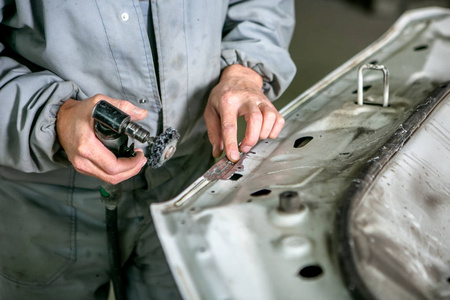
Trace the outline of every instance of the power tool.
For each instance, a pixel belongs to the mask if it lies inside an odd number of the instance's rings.
[[[167,128],[161,135],[154,137],[151,136],[150,132],[131,120],[130,116],[104,100],[100,100],[95,106],[92,112],[92,117],[95,121],[94,130],[97,137],[104,145],[118,157],[130,157],[135,156],[134,147],[134,143],[128,146],[128,137],[135,139],[142,143],[147,143],[149,148],[149,153],[147,157],[148,165],[153,168],[160,167],[173,156],[176,150],[176,146],[180,136],[176,130],[172,128]],[[104,182],[100,188],[103,203],[105,204],[105,212],[110,270],[110,275],[116,300],[122,300],[126,299],[123,281],[120,270],[121,266],[121,261],[119,247],[119,240],[117,210],[118,204],[122,191],[122,184],[114,185]]]
[[[177,143],[180,136],[176,130],[170,127],[165,130],[161,135],[154,137],[151,136],[150,132],[141,127],[138,123],[132,122],[130,116],[104,100],[100,100],[93,109],[92,116],[95,121],[95,131],[97,138],[102,141],[106,147],[119,157],[127,157],[134,156],[133,143],[129,148],[127,145],[128,141],[128,137],[135,139],[142,143],[147,143],[149,147],[148,161],[148,165],[153,168],[159,168],[168,160],[172,157],[175,152]]]

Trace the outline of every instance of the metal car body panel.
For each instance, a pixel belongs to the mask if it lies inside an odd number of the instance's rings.
[[[450,80],[450,20],[450,9],[430,8],[411,11],[403,15],[384,36],[280,110],[287,121],[278,139],[260,142],[236,164],[223,159],[174,199],[151,206],[152,216],[169,263],[182,295],[186,299],[419,299],[450,299],[450,184],[450,127],[448,87],[445,83]],[[382,107],[384,90],[381,73],[364,71],[364,105],[357,105],[357,69],[366,64],[383,65],[389,70],[389,106]]]

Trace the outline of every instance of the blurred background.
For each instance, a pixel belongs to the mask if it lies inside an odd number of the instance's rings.
[[[345,62],[383,35],[393,24],[405,10],[431,6],[450,7],[450,0],[295,0],[297,22],[290,48],[290,53],[297,66],[297,74],[288,90],[274,104],[279,109],[284,106]]]

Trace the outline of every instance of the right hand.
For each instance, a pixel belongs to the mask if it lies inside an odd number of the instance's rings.
[[[136,107],[128,101],[115,99],[99,94],[81,101],[70,99],[61,105],[57,114],[56,127],[57,135],[60,143],[64,149],[69,160],[77,171],[82,174],[96,177],[111,184],[117,184],[138,174],[143,166],[147,163],[147,159],[144,155],[142,149],[134,149],[136,153],[136,157],[122,158],[118,158],[101,143],[94,133],[94,121],[91,115],[95,104],[101,100],[105,100],[118,108],[130,116],[132,121],[136,121],[144,119],[148,113],[146,110]]]

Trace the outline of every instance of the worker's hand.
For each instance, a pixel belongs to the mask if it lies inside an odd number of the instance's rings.
[[[144,119],[147,115],[147,111],[137,107],[127,101],[110,98],[103,95],[96,95],[82,101],[78,101],[71,99],[67,100],[60,108],[57,115],[56,128],[58,138],[67,155],[69,160],[77,171],[83,174],[93,176],[112,184],[116,184],[138,174],[147,161],[141,149],[134,149],[137,153],[136,157],[124,158],[118,158],[101,143],[94,134],[94,121],[91,116],[93,108],[97,102],[103,99],[117,107],[129,115],[133,121]]]
[[[259,139],[276,138],[279,134],[284,125],[284,119],[273,105],[262,92],[262,77],[257,73],[251,69],[238,65],[231,65],[223,71],[219,84],[212,90],[204,113],[204,117],[208,132],[209,139],[213,147],[213,156],[217,158],[221,155],[224,149],[229,160],[235,162],[239,160],[239,151],[246,153],[256,144]],[[238,151],[237,130],[237,117],[244,116],[247,123],[245,136],[240,145],[240,149]]]

